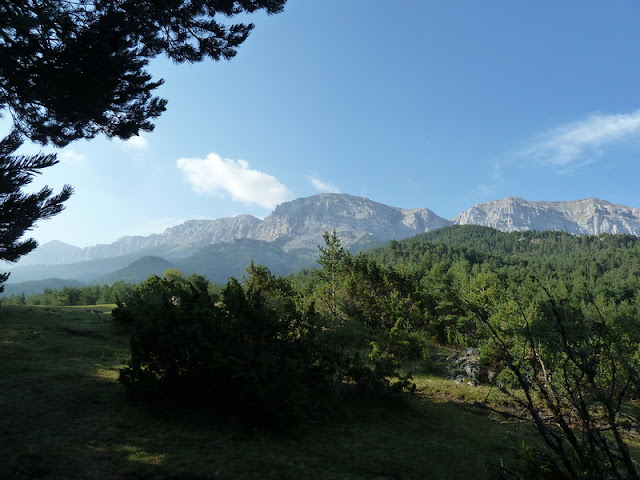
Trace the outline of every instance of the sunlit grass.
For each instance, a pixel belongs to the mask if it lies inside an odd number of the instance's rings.
[[[147,464],[152,465],[160,465],[167,455],[161,454],[152,454],[143,450],[142,448],[136,446],[126,445],[122,445],[115,450],[125,453],[127,459],[133,461]]]
[[[101,380],[108,381],[117,381],[118,377],[118,368],[103,368],[101,367],[96,370],[94,374],[95,377]],[[123,368],[126,365],[122,365]]]

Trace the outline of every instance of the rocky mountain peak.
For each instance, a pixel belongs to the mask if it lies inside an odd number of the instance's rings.
[[[584,199],[567,201],[528,201],[518,197],[508,197],[502,200],[480,203],[453,218],[455,224],[471,224],[487,226],[503,231],[550,230],[564,231],[575,234],[625,233],[640,236],[640,209],[619,205],[592,197]]]
[[[372,238],[382,241],[403,238],[450,224],[450,222],[439,217],[426,208],[409,210],[393,207],[361,197],[344,194],[321,194],[298,199],[279,205],[258,227],[253,238],[266,241],[285,240],[285,249],[302,248],[314,248],[322,242],[322,235],[324,231],[336,230],[339,234],[344,246],[348,247],[365,241],[370,242]]]

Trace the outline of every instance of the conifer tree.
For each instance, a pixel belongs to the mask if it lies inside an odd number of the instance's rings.
[[[127,139],[154,128],[153,122],[166,109],[166,100],[154,96],[153,91],[163,83],[163,79],[154,79],[145,69],[150,59],[163,54],[176,63],[194,63],[209,58],[215,61],[232,58],[253,29],[253,23],[231,22],[232,17],[262,11],[271,14],[281,13],[287,0],[158,0],[150,1],[128,0],[0,0],[0,117],[7,113],[13,122],[14,132],[0,142],[0,260],[12,262],[34,249],[37,244],[33,239],[21,240],[22,235],[40,219],[48,218],[60,212],[73,190],[68,185],[56,196],[48,186],[33,195],[20,191],[42,169],[57,163],[55,155],[12,156],[24,138],[43,145],[50,144],[61,147],[81,138],[90,139],[101,133],[111,138]],[[0,287],[6,280],[9,274],[0,274]]]
[[[43,169],[59,162],[54,154],[41,154],[28,156],[14,155],[22,143],[21,135],[15,131],[0,141],[0,259],[9,262],[14,262],[37,247],[37,243],[33,238],[23,239],[23,235],[34,226],[38,220],[50,218],[58,213],[64,208],[63,203],[72,195],[72,189],[69,185],[65,185],[60,193],[54,195],[51,188],[45,187],[35,193],[25,193],[21,189],[31,183],[35,175]],[[0,273],[0,293],[5,289],[3,285],[9,277],[9,273]]]
[[[318,275],[325,283],[327,292],[326,295],[326,301],[333,321],[339,318],[338,307],[338,286],[340,282],[344,267],[344,261],[347,257],[348,253],[341,244],[341,241],[334,230],[330,235],[328,231],[324,231],[323,238],[326,247],[318,246],[319,252],[318,262],[323,268],[318,271]]]
[[[253,29],[253,23],[231,23],[229,18],[262,10],[269,14],[282,12],[286,0],[80,0],[76,1],[56,0],[0,0],[0,110],[7,109],[20,132],[33,141],[63,146],[78,138],[92,138],[99,134],[124,139],[153,129],[153,121],[166,109],[166,100],[153,96],[153,91],[163,83],[162,79],[154,80],[145,68],[151,58],[164,54],[176,63],[199,62],[207,58],[217,61],[232,58]]]

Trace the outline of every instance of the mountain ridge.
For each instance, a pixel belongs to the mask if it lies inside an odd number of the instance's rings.
[[[60,244],[68,246],[66,255],[60,258],[54,250],[49,253],[51,241],[39,247],[39,256],[27,255],[17,265],[21,267],[40,264],[67,264],[134,254],[141,256],[161,256],[170,260],[186,257],[209,245],[232,242],[244,238],[269,242],[280,241],[285,251],[297,249],[315,249],[321,241],[324,230],[335,230],[343,235],[343,244],[347,247],[361,243],[370,243],[370,234],[380,241],[405,238],[415,234],[450,225],[450,221],[442,218],[426,208],[404,209],[389,206],[366,198],[342,194],[319,194],[280,204],[263,220],[247,214],[210,220],[189,220],[178,225],[167,228],[163,233],[146,236],[125,236],[109,244],[102,244],[81,248],[55,241],[58,249]],[[48,263],[40,260],[48,258]]]
[[[603,233],[640,235],[640,209],[616,204],[593,197],[583,199],[564,201],[528,201],[520,197],[510,196],[502,200],[480,203],[455,216],[452,221],[457,224],[469,224],[487,226],[503,231],[554,230],[575,234],[590,234],[595,235]]]
[[[263,221],[248,214],[211,220],[190,220],[168,228],[161,234],[123,237],[110,244],[93,246],[82,249],[57,241],[46,243],[11,269],[10,283],[56,277],[90,281],[115,278],[112,273],[145,256],[160,257],[174,264],[181,264],[195,271],[202,271],[222,279],[227,275],[243,275],[236,262],[231,261],[235,256],[239,259],[264,258],[274,263],[270,267],[279,272],[313,265],[325,231],[336,231],[345,247],[355,252],[455,224],[481,225],[504,231],[555,230],[576,234],[624,233],[640,236],[640,209],[616,204],[595,198],[565,201],[529,201],[517,196],[477,204],[448,221],[425,207],[408,209],[389,206],[366,198],[344,194],[320,194],[279,204]]]

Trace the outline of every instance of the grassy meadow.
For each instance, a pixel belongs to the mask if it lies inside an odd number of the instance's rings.
[[[117,330],[111,321],[111,305],[80,307],[1,306],[0,317],[0,478],[157,479],[351,479],[496,478],[495,464],[509,464],[529,427],[504,421],[473,407],[473,403],[493,394],[488,389],[459,385],[436,375],[415,377],[420,391],[407,400],[344,400],[338,410],[323,412],[291,433],[251,430],[221,418],[210,418],[203,412],[151,411],[128,401],[118,380],[118,369],[126,365],[129,353],[127,332]]]

